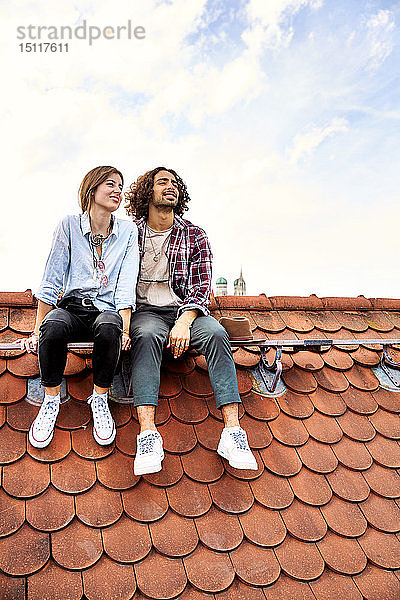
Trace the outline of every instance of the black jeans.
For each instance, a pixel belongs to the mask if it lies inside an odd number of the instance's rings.
[[[121,316],[116,312],[108,310],[101,312],[94,308],[90,310],[67,306],[63,308],[56,308],[47,314],[40,327],[39,346],[38,350],[41,379],[42,386],[53,387],[61,384],[67,358],[67,342],[94,341],[92,360],[94,385],[105,388],[110,387],[120,357],[122,332],[123,325]]]

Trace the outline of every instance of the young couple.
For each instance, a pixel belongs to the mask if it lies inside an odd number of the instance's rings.
[[[224,426],[217,451],[232,467],[240,469],[258,469],[238,417],[239,395],[235,368],[227,332],[209,313],[212,253],[205,232],[181,217],[190,199],[185,184],[174,170],[159,167],[147,172],[131,185],[127,194],[127,211],[136,221],[121,220],[113,215],[122,201],[123,177],[120,171],[111,166],[102,166],[91,170],[83,179],[79,191],[82,214],[64,217],[56,229],[42,282],[36,294],[38,305],[35,327],[31,337],[17,341],[29,352],[38,350],[41,380],[45,390],[44,401],[29,431],[29,442],[37,448],[45,448],[51,442],[60,405],[60,386],[66,362],[68,342],[93,340],[93,391],[88,400],[93,414],[93,436],[100,445],[109,445],[116,437],[116,427],[108,406],[108,393],[122,350],[131,351],[133,395],[140,425],[134,469],[136,475],[159,471],[164,457],[162,439],[155,426],[155,412],[158,400],[162,354],[166,346],[176,359],[190,347],[205,355],[217,406],[222,412]]]

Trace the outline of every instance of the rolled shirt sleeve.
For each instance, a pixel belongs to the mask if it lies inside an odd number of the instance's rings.
[[[50,305],[56,305],[60,293],[63,288],[65,277],[70,261],[70,247],[69,224],[69,217],[67,216],[58,224],[54,232],[51,248],[46,263],[43,277],[40,285],[35,295],[38,299]]]

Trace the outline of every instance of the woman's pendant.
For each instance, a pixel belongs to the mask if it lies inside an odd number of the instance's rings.
[[[107,276],[105,275],[104,274],[101,278],[101,282],[100,282],[102,287],[106,287],[107,286],[109,281]]]
[[[101,260],[99,260],[98,263],[98,268],[102,271],[104,271],[105,267],[105,263]]]

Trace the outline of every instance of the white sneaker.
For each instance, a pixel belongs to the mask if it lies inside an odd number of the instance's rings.
[[[107,400],[104,396],[93,393],[87,400],[91,407],[93,418],[93,436],[97,443],[101,445],[106,445],[110,444],[114,441],[116,434],[116,427],[108,406]]]
[[[256,460],[249,447],[246,432],[241,427],[237,426],[236,427],[224,428],[222,432],[217,450],[218,454],[227,460],[231,467],[238,469],[242,469],[257,470],[258,466]]]
[[[39,448],[46,448],[52,439],[54,433],[54,429],[60,406],[60,400],[59,396],[52,397],[46,396],[39,411],[29,430],[29,440],[32,446]]]
[[[145,430],[137,436],[137,450],[134,465],[134,475],[140,475],[154,473],[161,470],[161,462],[164,458],[162,439],[160,434],[156,431],[150,430]]]

